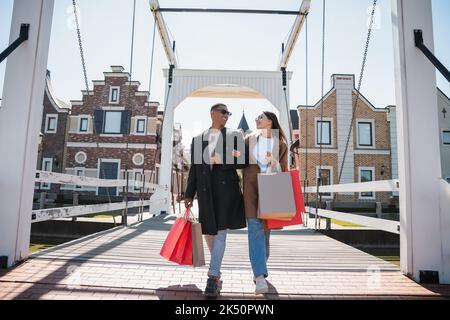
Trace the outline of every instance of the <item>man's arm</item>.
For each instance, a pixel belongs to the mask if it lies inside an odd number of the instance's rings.
[[[244,139],[243,133],[240,131],[233,131],[227,139],[226,144],[226,153],[223,157],[224,159],[224,163],[222,166],[222,170],[231,170],[242,169],[247,167],[248,163],[247,158],[248,160],[247,150]],[[233,156],[233,150],[238,151],[238,157]]]

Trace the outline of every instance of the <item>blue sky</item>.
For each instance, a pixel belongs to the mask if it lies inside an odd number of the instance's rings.
[[[246,15],[239,14],[165,13],[164,17],[175,41],[180,68],[221,69],[276,70],[280,58],[281,44],[285,40],[295,18],[287,16]],[[103,71],[109,70],[109,65],[122,65],[129,71],[130,56],[132,9],[133,0],[77,0],[81,10],[81,23],[89,80],[103,79]],[[325,71],[325,93],[331,86],[330,76],[335,73],[359,74],[366,33],[366,27],[371,0],[327,0]],[[55,6],[48,66],[52,73],[53,86],[59,98],[66,101],[80,99],[83,81],[75,31],[70,27],[71,15],[71,0],[55,0]],[[375,106],[381,108],[395,103],[392,35],[390,15],[390,0],[380,0],[380,14],[371,44],[362,92]],[[265,100],[186,99],[176,110],[175,120],[183,125],[186,141],[209,125],[209,106],[218,100],[226,102],[234,113],[227,126],[236,127],[244,109],[250,126],[254,128],[254,119],[260,111],[274,108]],[[148,6],[148,0],[137,0],[137,7],[133,79],[142,82],[141,90],[148,90],[153,19]],[[309,70],[309,104],[315,103],[320,98],[321,90],[321,28],[322,0],[313,0],[309,20]],[[249,0],[192,0],[188,1],[160,0],[162,7],[244,8],[297,10],[302,0],[265,1]],[[450,0],[433,0],[435,36],[435,53],[446,66],[450,68],[450,43],[447,38],[450,31]],[[288,68],[295,73],[291,82],[290,108],[305,103],[305,34],[303,29]],[[162,69],[167,67],[167,62],[158,36],[156,42],[151,93],[151,100],[164,102],[164,81]],[[8,45],[10,20],[13,0],[0,0],[0,49]],[[438,86],[450,97],[450,85],[438,74]],[[4,62],[0,67],[0,90],[3,90]]]

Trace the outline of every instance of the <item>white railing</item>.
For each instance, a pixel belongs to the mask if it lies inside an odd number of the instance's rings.
[[[149,190],[153,192],[160,188],[164,188],[165,187],[156,184],[148,183],[144,185],[143,181],[134,180],[130,180],[118,179],[103,179],[83,176],[79,176],[67,174],[52,172],[40,171],[36,171],[36,177],[35,182],[44,183],[52,183],[66,185],[74,185],[88,187],[126,187],[128,182],[128,187],[134,187],[139,188],[144,187]]]
[[[329,219],[334,219],[368,227],[392,233],[399,234],[400,232],[400,224],[398,221],[394,221],[355,214],[345,213],[331,210],[319,209],[317,211],[317,216]],[[357,193],[364,192],[399,192],[399,180],[384,180],[382,181],[378,181],[346,184],[319,186],[319,193],[344,193],[353,192]],[[317,186],[311,186],[303,189],[305,193],[317,193]],[[316,209],[311,207],[306,207],[306,212],[315,215],[316,213]]]
[[[382,180],[380,181],[365,182],[357,183],[345,184],[331,185],[319,186],[319,192],[322,193],[357,192],[399,192],[399,180]],[[304,188],[304,192],[309,193],[316,193],[317,189],[316,185],[311,187]]]
[[[127,201],[89,205],[82,205],[56,208],[32,210],[32,223],[34,223],[61,218],[67,218],[91,214],[105,212],[115,211],[130,208],[150,206],[151,204],[155,204],[155,200],[142,200],[135,201]],[[37,171],[35,182],[44,183],[50,183],[82,186],[85,187],[127,187],[135,187],[144,188],[149,191],[154,192],[159,189],[163,189],[167,191],[167,186],[163,186],[149,183],[145,183],[141,181],[113,179],[103,179],[80,176],[51,172]],[[168,201],[164,199],[159,201]]]

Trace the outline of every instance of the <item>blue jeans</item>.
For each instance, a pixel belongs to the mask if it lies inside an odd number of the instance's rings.
[[[270,230],[266,231],[264,229],[262,220],[255,218],[247,218],[248,234],[249,252],[249,256],[255,278],[256,277],[263,275],[266,277],[268,276],[267,265],[267,261],[269,257],[270,251],[270,246],[269,242],[270,236]]]
[[[217,235],[205,235],[205,237],[211,256],[209,271],[208,272],[208,276],[213,277],[220,277],[221,273],[220,271],[223,258],[225,250],[226,242],[227,230],[219,230]]]

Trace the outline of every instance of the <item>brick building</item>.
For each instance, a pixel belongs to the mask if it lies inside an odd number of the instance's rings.
[[[301,171],[301,180],[305,181],[305,171],[307,168],[308,186],[314,186],[319,172],[320,158],[320,145],[322,144],[322,171],[324,179],[323,184],[337,184],[339,179],[339,173],[344,157],[344,152],[352,116],[352,109],[356,99],[357,91],[355,87],[354,75],[345,75],[337,74],[332,76],[332,89],[324,96],[323,107],[323,120],[321,124],[321,100],[313,106],[298,106],[298,112],[299,116],[298,127],[300,139],[300,155],[295,157],[297,166]],[[360,94],[351,136],[341,176],[340,184],[369,181],[388,180],[392,179],[391,168],[397,165],[396,148],[395,128],[390,125],[391,121],[395,122],[395,107],[377,108]],[[395,194],[387,192],[367,192],[363,193],[339,193],[337,201],[375,201],[387,203],[391,202]],[[333,199],[334,194],[324,194],[323,200]],[[320,128],[322,128],[322,139],[320,139]],[[309,158],[306,169],[306,156]]]
[[[127,171],[131,180],[141,181],[145,175],[146,182],[155,181],[155,162],[158,143],[157,142],[158,102],[148,102],[149,92],[145,91],[139,91],[140,81],[130,81],[130,74],[120,66],[111,66],[111,72],[104,72],[104,80],[93,80],[93,89],[88,92],[82,90],[82,100],[71,102],[72,107],[67,138],[67,152],[65,172],[71,174],[110,179],[125,179]],[[73,186],[64,186],[64,190],[100,195],[107,195],[116,196],[122,193],[122,188],[100,188]],[[140,192],[135,186],[130,186],[129,192]]]
[[[65,142],[68,134],[68,122],[71,106],[55,97],[51,82],[50,71],[47,71],[45,90],[43,104],[43,114],[40,135],[41,133],[37,163],[37,170],[49,171],[63,173],[65,168],[66,150]],[[60,190],[60,184],[36,183],[35,188],[37,192],[42,191],[53,193],[58,193]]]

